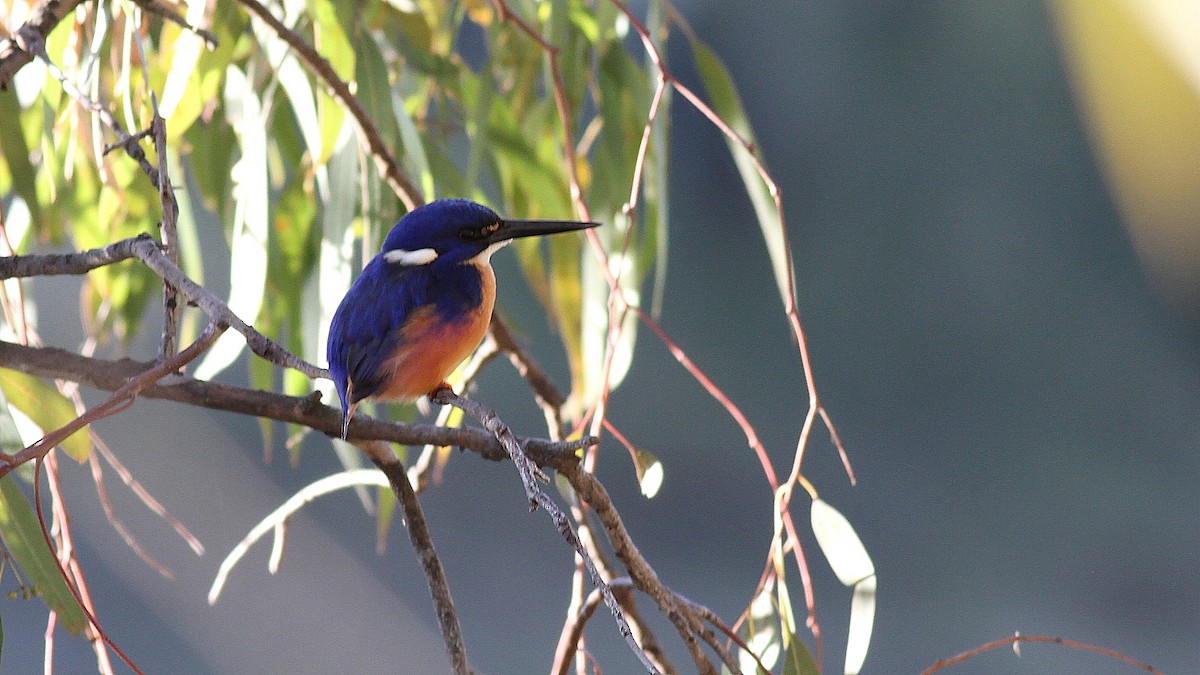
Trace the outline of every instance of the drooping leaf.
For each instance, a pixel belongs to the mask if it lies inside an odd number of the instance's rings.
[[[858,582],[854,587],[849,625],[847,633],[847,645],[845,661],[845,674],[850,675],[857,675],[860,671],[867,655],[872,634],[876,603],[876,576],[872,575]]]
[[[314,20],[315,46],[328,61],[343,82],[352,83],[355,75],[356,49],[352,46],[348,37],[351,19],[341,15],[349,9],[349,5],[328,0],[311,0],[310,4]],[[335,143],[341,131],[346,115],[345,108],[322,88],[318,92],[318,108],[320,119],[321,152],[314,160],[318,165],[326,162],[332,154]]]
[[[7,123],[0,126],[0,189],[6,191],[11,188],[24,200],[34,222],[40,222],[42,218],[40,201],[38,197],[35,170],[30,161],[29,149],[21,124]],[[0,91],[0,119],[9,120],[19,120],[22,115],[15,90]],[[6,178],[9,185],[5,187]]]
[[[7,401],[26,415],[46,433],[59,429],[74,420],[78,416],[74,405],[55,388],[38,378],[13,370],[0,368],[0,386]],[[81,462],[86,460],[91,450],[91,445],[85,426],[62,442],[61,446],[73,458]]]
[[[750,652],[738,650],[739,669],[744,673],[761,673],[757,663],[770,670],[778,661],[782,648],[775,604],[772,597],[773,585],[769,581],[752,601],[747,619],[741,632]],[[757,655],[757,662],[753,655]]]
[[[794,276],[786,234],[780,227],[780,215],[767,185],[758,172],[753,154],[746,147],[727,137],[726,142],[751,199],[768,251],[778,288],[785,306],[792,306]],[[754,146],[755,141],[750,124],[731,76],[725,66],[711,49],[697,39],[692,39],[691,45],[697,69],[715,111],[742,139]]]
[[[840,512],[822,500],[818,499],[812,503],[811,518],[814,535],[835,574],[844,585],[854,588],[851,611],[845,667],[848,674],[858,674],[867,653],[873,626],[877,582],[873,562],[851,524]]]
[[[817,541],[835,574],[844,585],[850,587],[875,574],[873,562],[853,527],[842,514],[823,500],[817,499],[812,503],[811,512],[812,530]]]

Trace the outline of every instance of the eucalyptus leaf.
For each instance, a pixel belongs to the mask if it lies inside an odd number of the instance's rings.
[[[857,675],[861,670],[867,654],[872,635],[876,604],[876,594],[877,578],[873,575],[862,580],[855,585],[852,598],[850,618],[847,634],[847,644],[845,662],[845,674],[850,675]]]
[[[7,401],[26,415],[46,433],[59,429],[76,419],[78,415],[74,405],[55,388],[40,379],[18,371],[0,368],[0,386]],[[91,443],[85,426],[70,436],[61,443],[61,447],[73,458],[81,462],[86,460],[91,451]]]
[[[768,187],[759,173],[751,150],[727,137],[726,142],[740,174],[755,211],[768,251],[777,286],[785,307],[794,306],[794,275],[788,242],[780,225],[781,217]],[[712,102],[713,109],[740,138],[756,148],[753,132],[732,79],[726,67],[708,46],[693,37],[691,44],[698,72]]]
[[[75,597],[67,586],[52,551],[48,547],[35,511],[11,474],[0,479],[0,535],[7,549],[48,607],[56,613],[58,623],[75,635],[80,635],[87,625],[86,616]]]
[[[872,560],[851,524],[840,512],[823,500],[817,499],[812,503],[811,512],[812,529],[815,537],[835,574],[842,583],[848,587],[876,574]]]
[[[653,454],[647,451],[638,449],[635,454],[635,465],[640,488],[644,496],[651,500],[657,494],[661,487],[664,475],[664,470],[661,461]]]

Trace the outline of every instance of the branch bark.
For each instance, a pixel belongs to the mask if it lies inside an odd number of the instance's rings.
[[[22,30],[30,30],[45,39],[54,28],[84,0],[41,0],[33,10],[31,19],[17,30],[18,35]],[[0,90],[6,90],[16,72],[33,60],[35,55],[22,48],[15,39],[0,40]]]
[[[389,445],[381,441],[367,441],[357,445],[387,477],[402,508],[411,542],[421,561],[434,602],[441,630],[455,675],[471,675],[461,628],[444,570],[438,557],[416,493],[409,481],[404,466],[393,454]]]

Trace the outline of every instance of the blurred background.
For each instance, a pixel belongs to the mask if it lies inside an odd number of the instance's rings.
[[[1188,0],[933,1],[769,0],[747,3],[689,0],[675,6],[727,62],[782,193],[796,257],[799,299],[820,392],[850,453],[860,484],[849,486],[825,434],[816,432],[804,468],[823,496],[854,523],[879,571],[878,610],[866,673],[915,673],[940,659],[1013,633],[1054,635],[1111,648],[1173,674],[1200,671],[1200,488],[1200,205],[1200,9]],[[374,525],[350,492],[323,498],[294,519],[281,571],[267,575],[268,545],[258,545],[233,573],[222,600],[210,608],[204,598],[221,559],[253,525],[300,487],[339,468],[326,443],[311,440],[296,470],[281,459],[263,464],[257,423],[250,419],[146,400],[98,429],[142,482],[197,534],[209,551],[198,559],[110,477],[110,490],[119,515],[178,579],[163,580],[123,544],[93,500],[87,469],[63,462],[79,550],[105,628],[147,673],[436,673],[448,670],[421,570],[399,526],[383,556],[374,553]],[[630,379],[613,397],[611,418],[632,441],[662,458],[667,478],[656,499],[641,497],[626,452],[607,442],[599,471],[641,550],[667,584],[732,621],[752,597],[771,533],[770,491],[740,432],[651,335],[642,335]],[[672,248],[662,324],[748,414],[780,467],[789,464],[806,404],[802,376],[750,205],[719,133],[677,97],[673,111]],[[545,673],[564,617],[572,555],[543,514],[529,514],[512,468],[462,456],[423,500],[455,596],[473,664],[480,673]],[[1130,673],[1135,669],[1102,657],[1048,645],[1024,645],[1019,656],[1001,648],[946,673]],[[510,255],[496,256],[503,306],[540,360],[565,383],[565,364]],[[811,538],[806,539],[829,673],[841,671],[850,593],[837,582]],[[3,672],[40,672],[45,615],[40,602],[5,602]],[[540,433],[542,419],[507,364],[491,366],[476,392],[520,432]],[[638,673],[609,616],[598,612],[586,633],[606,673]],[[92,672],[94,659],[81,641],[57,638],[56,672]],[[71,345],[79,319],[72,311],[42,318],[43,332]],[[673,72],[698,88],[686,43],[677,38],[668,56]],[[38,298],[77,297],[77,281],[37,280]],[[207,277],[222,295],[227,255],[212,254]],[[680,666],[688,665],[668,624],[658,621],[658,633]],[[165,417],[177,426],[169,444],[155,428]],[[807,501],[792,509],[806,523]]]

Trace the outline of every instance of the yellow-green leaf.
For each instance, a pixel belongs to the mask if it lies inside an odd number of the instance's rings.
[[[74,405],[55,388],[38,378],[14,370],[0,369],[0,387],[9,403],[20,410],[42,429],[44,433],[56,430],[71,422],[78,416]],[[86,460],[91,450],[91,446],[85,426],[62,442],[61,447],[73,458],[81,462]]]

